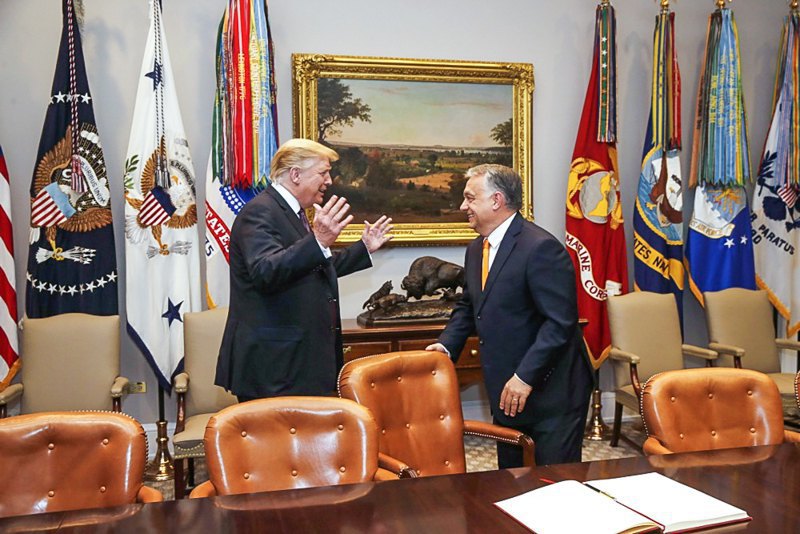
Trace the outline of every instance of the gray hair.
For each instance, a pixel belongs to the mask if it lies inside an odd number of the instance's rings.
[[[499,192],[504,196],[507,207],[514,211],[519,211],[522,207],[522,181],[517,172],[510,168],[499,164],[483,164],[470,168],[465,175],[467,179],[474,177],[485,176],[488,187],[493,192]]]

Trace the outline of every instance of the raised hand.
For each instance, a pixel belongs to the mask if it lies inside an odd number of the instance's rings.
[[[318,204],[314,204],[315,213],[313,231],[318,242],[323,246],[327,248],[333,245],[341,232],[352,220],[353,216],[347,214],[350,208],[345,198],[333,194],[323,207]]]
[[[364,230],[361,238],[368,250],[370,254],[377,250],[386,243],[391,240],[394,236],[390,233],[394,226],[391,224],[392,219],[383,214],[373,225],[365,220],[364,223]]]

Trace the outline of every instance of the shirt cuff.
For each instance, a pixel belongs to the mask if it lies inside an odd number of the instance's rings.
[[[526,382],[519,377],[516,373],[514,373],[514,377],[515,377],[521,382],[527,386],[530,387],[532,386]]]
[[[332,257],[332,253],[329,247],[325,247],[317,240],[318,245],[325,258],[328,259]]]

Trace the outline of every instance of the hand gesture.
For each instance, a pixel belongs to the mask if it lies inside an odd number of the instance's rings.
[[[523,411],[527,399],[532,391],[532,387],[525,383],[514,374],[505,385],[500,398],[499,407],[507,416],[512,417]]]
[[[328,248],[333,245],[341,232],[353,219],[353,215],[346,215],[350,208],[345,198],[333,195],[323,207],[315,203],[313,206],[315,210],[313,232],[318,242],[324,247]]]
[[[361,238],[368,250],[370,254],[374,252],[394,237],[390,232],[393,229],[392,220],[383,214],[373,225],[365,220],[364,223],[365,227]]]

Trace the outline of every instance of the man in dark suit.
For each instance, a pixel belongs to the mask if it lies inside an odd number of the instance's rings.
[[[384,215],[374,225],[366,222],[361,240],[341,251],[332,253],[330,249],[344,227],[352,221],[346,199],[333,196],[322,206],[325,190],[331,185],[330,164],[338,159],[336,152],[318,143],[303,139],[292,139],[280,147],[271,163],[270,176],[273,184],[244,206],[234,222],[230,244],[230,306],[217,365],[215,383],[237,395],[240,402],[256,398],[290,395],[325,395],[334,393],[337,374],[343,363],[337,278],[372,266],[370,254],[391,239],[391,220]],[[304,211],[313,206],[315,213],[313,231]]]
[[[479,336],[482,369],[495,423],[522,431],[534,438],[536,463],[540,465],[580,461],[582,437],[592,383],[591,366],[586,356],[578,323],[575,277],[572,263],[563,245],[548,232],[523,218],[518,212],[522,205],[521,178],[512,169],[499,165],[480,165],[469,170],[461,210],[466,212],[470,226],[481,235],[467,247],[465,262],[466,282],[463,293],[437,343],[427,348],[448,353],[456,360],[469,336],[475,333]],[[498,442],[498,463],[501,468],[522,466],[521,449]]]

